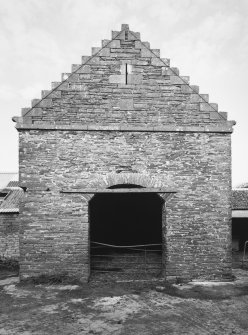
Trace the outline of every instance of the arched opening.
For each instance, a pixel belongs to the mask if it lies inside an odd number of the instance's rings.
[[[109,188],[114,190],[123,189],[118,193],[101,193],[94,196],[91,200],[89,205],[90,225],[90,249],[91,277],[104,277],[108,276],[112,278],[144,278],[159,277],[162,273],[162,219],[163,201],[161,197],[155,193],[146,193],[141,191],[142,187],[135,185],[126,184],[122,185],[117,185]]]

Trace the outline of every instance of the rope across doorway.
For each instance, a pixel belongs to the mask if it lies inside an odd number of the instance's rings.
[[[119,278],[133,278],[160,277],[162,273],[162,244],[146,244],[124,245],[115,245],[93,241],[91,241],[91,275],[102,274],[109,274],[113,277],[117,276]]]

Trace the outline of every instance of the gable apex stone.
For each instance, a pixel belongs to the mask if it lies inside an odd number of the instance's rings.
[[[129,25],[127,24],[122,24],[121,26],[121,30],[127,30],[128,32],[129,29]]]

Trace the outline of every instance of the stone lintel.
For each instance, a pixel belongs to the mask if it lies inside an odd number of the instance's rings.
[[[105,193],[177,193],[177,191],[172,189],[162,188],[125,188],[113,189],[93,188],[86,188],[84,189],[63,189],[59,192],[62,193],[77,193],[86,194]]]
[[[37,130],[68,131],[72,130],[77,131],[109,131],[132,132],[197,132],[220,133],[233,133],[233,126],[235,123],[235,121],[226,121],[228,122],[218,124],[200,125],[192,125],[178,126],[174,124],[170,124],[159,126],[148,126],[118,125],[112,125],[108,126],[98,125],[82,125],[78,124],[72,125],[44,124],[39,124],[23,123],[17,122],[16,127],[17,131],[33,130]]]

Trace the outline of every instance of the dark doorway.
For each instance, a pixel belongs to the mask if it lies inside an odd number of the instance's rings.
[[[112,188],[130,189],[134,192],[122,193],[98,194],[94,196],[90,202],[89,212],[90,218],[91,275],[101,274],[101,276],[106,275],[129,278],[145,276],[148,277],[161,275],[162,267],[162,217],[163,201],[156,193],[135,193],[135,189],[140,187],[136,185],[124,185],[118,185]]]
[[[233,241],[236,241],[236,247],[238,250],[239,251],[243,251],[244,247],[245,241],[248,241],[248,218],[233,218],[232,221],[232,235]]]
[[[248,249],[246,244],[245,257],[244,256],[244,250],[245,242],[248,241],[248,218],[232,218],[232,254],[233,268],[243,268],[247,269],[248,267]]]

